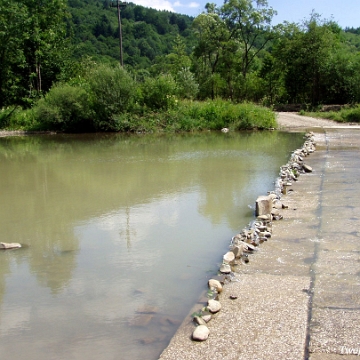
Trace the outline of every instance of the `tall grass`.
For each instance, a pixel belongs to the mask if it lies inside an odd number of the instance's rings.
[[[195,127],[212,130],[219,130],[225,127],[235,130],[252,129],[256,128],[261,129],[276,127],[275,115],[272,111],[266,108],[249,103],[235,104],[229,101],[219,99],[212,101],[199,102],[183,101],[181,102],[178,109],[179,116],[184,119],[188,119],[194,122]]]
[[[0,129],[15,130],[42,130],[34,112],[33,109],[28,109],[24,110],[17,106],[13,106],[8,108],[0,109]]]
[[[320,112],[302,112],[299,114],[303,115],[310,116],[318,118],[322,118],[332,120],[343,123],[343,122],[347,122],[360,123],[360,105],[357,105],[357,106],[346,108],[341,109],[340,111]]]

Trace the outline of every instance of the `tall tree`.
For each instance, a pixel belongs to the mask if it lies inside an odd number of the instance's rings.
[[[329,74],[328,70],[331,66],[332,53],[337,49],[340,44],[340,40],[338,36],[338,28],[331,22],[321,21],[320,17],[316,14],[312,14],[309,21],[306,21],[302,27],[291,25],[284,30],[286,30],[276,47],[275,56],[277,60],[281,63],[285,74],[285,86],[288,94],[290,102],[309,103],[314,105],[327,102],[328,91],[324,85]]]
[[[265,0],[226,0],[221,10],[221,16],[225,21],[230,33],[230,39],[236,39],[242,48],[242,74],[245,79],[246,77],[251,65],[255,58],[270,40],[274,38],[274,33],[271,24],[272,19],[276,12],[273,8],[268,7],[268,2]]]
[[[226,49],[229,43],[229,33],[225,23],[218,14],[213,11],[214,7],[210,4],[207,4],[208,13],[203,13],[196,18],[193,23],[193,27],[197,35],[198,43],[194,50],[195,65],[197,76],[201,91],[204,97],[212,97],[219,96],[219,87],[221,87],[221,80],[219,76],[219,66],[223,60]]]
[[[20,94],[19,88],[22,79],[19,75],[19,70],[25,66],[24,48],[23,45],[28,33],[24,32],[24,30],[27,26],[27,8],[16,2],[9,0],[0,0],[0,108],[18,98]]]
[[[27,28],[28,36],[24,43],[25,48],[24,50],[29,74],[30,88],[35,90],[38,95],[43,90],[43,67],[48,73],[44,75],[51,78],[51,74],[59,53],[65,50],[63,41],[65,38],[65,21],[67,5],[65,0],[24,0],[23,3],[28,9],[28,21],[29,27]],[[49,88],[51,84],[51,80],[46,85],[45,90]]]
[[[39,95],[41,91],[49,89],[56,76],[60,71],[60,60],[67,53],[64,41],[65,37],[66,24],[65,20],[66,14],[66,0],[25,0],[21,1],[0,0],[0,106],[12,103],[22,103],[23,99]]]
[[[259,53],[274,36],[274,32],[271,26],[271,21],[275,11],[268,7],[266,0],[226,0],[223,6],[219,8],[214,4],[210,3],[206,4],[207,13],[203,13],[192,22],[198,38],[198,44],[194,50],[194,57],[199,61],[193,65],[197,70],[201,92],[204,93],[204,85],[211,85],[211,97],[222,95],[223,97],[242,99],[246,97],[247,77],[252,68]]]
[[[266,54],[263,60],[262,66],[260,70],[259,75],[263,82],[264,88],[265,98],[263,99],[266,105],[272,105],[278,102],[284,94],[283,77],[283,72],[281,68],[276,61],[272,55]]]

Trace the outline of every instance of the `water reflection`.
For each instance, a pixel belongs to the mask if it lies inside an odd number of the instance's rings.
[[[270,189],[281,164],[287,161],[289,151],[301,144],[302,140],[296,133],[251,133],[144,136],[103,135],[14,137],[0,139],[0,215],[1,241],[22,243],[29,246],[18,251],[0,252],[0,353],[5,355],[4,359],[37,359],[45,357],[56,359],[92,359],[107,358],[155,359],[195,300],[226,248],[233,233],[245,225],[253,214],[247,206],[253,203],[257,195]]]

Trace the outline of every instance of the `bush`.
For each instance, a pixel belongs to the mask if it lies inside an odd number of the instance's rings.
[[[90,131],[94,128],[92,123],[89,98],[87,92],[83,88],[66,84],[59,84],[52,88],[44,98],[40,99],[34,108],[35,115],[38,121],[42,123],[44,128],[51,130],[61,131],[78,132]]]
[[[168,110],[175,107],[177,103],[176,92],[177,94],[177,88],[176,83],[172,76],[167,74],[162,74],[155,78],[147,78],[142,85],[142,102],[148,109],[153,110]]]
[[[195,99],[199,91],[199,86],[189,68],[182,68],[178,73],[176,79],[178,90],[178,94],[180,98],[185,99]]]
[[[135,83],[131,76],[121,67],[116,67],[112,68],[104,65],[100,65],[88,76],[88,80],[90,88],[92,107],[95,116],[94,123],[96,130],[116,130],[116,126],[115,115],[119,115],[125,113],[132,108],[135,99],[136,89]]]

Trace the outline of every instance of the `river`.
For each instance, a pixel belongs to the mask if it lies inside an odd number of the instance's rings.
[[[301,134],[274,132],[205,133],[180,135],[123,135],[115,134],[61,135],[0,138],[0,242],[19,242],[24,245],[20,250],[0,251],[0,352],[2,360],[118,359],[149,360],[157,359],[188,312],[205,288],[209,277],[216,275],[223,253],[227,251],[231,237],[245,226],[253,217],[255,199],[272,188],[280,166],[287,162],[291,151],[302,145],[303,141]]]

